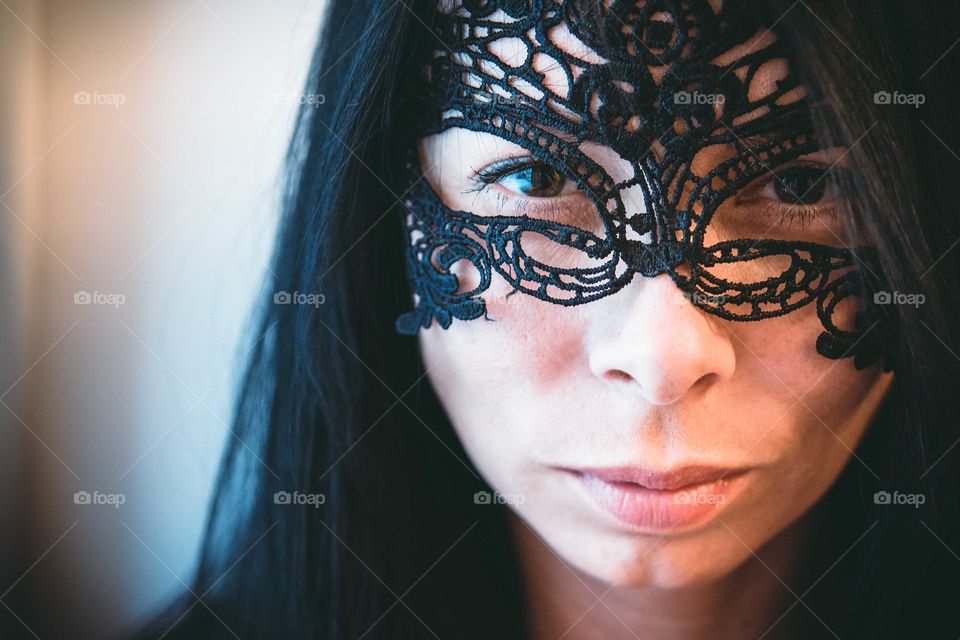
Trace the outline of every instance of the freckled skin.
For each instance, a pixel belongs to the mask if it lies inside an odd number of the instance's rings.
[[[848,171],[845,148],[822,148],[789,116],[807,95],[783,53],[761,53],[776,44],[775,32],[761,25],[705,48],[675,48],[673,53],[706,54],[740,90],[703,84],[715,121],[703,110],[685,117],[667,102],[670,91],[695,86],[668,74],[679,57],[647,58],[632,39],[601,41],[585,23],[542,13],[552,48],[520,29],[511,31],[509,12],[497,9],[483,20],[508,24],[502,36],[480,46],[486,32],[459,29],[450,49],[454,66],[432,68],[463,91],[456,97],[440,91],[439,124],[419,141],[420,168],[436,197],[464,226],[451,225],[434,239],[431,227],[407,218],[413,248],[471,239],[497,267],[488,286],[467,258],[449,266],[461,293],[481,292],[487,316],[420,330],[418,341],[429,377],[469,456],[495,491],[523,498],[508,502],[531,638],[536,640],[638,638],[653,640],[809,638],[808,632],[783,614],[798,603],[790,587],[809,563],[806,554],[811,534],[825,524],[815,507],[847,464],[859,465],[853,454],[894,379],[877,365],[858,372],[851,358],[832,360],[817,352],[817,337],[825,330],[813,303],[794,309],[809,282],[788,268],[804,263],[803,251],[836,257],[847,246],[841,193],[826,173]],[[670,495],[583,477],[568,469],[628,467],[664,471],[695,465],[748,470],[734,480],[701,485],[724,499],[722,508],[677,508]],[[695,282],[700,293],[747,290],[758,307],[732,300],[693,300],[637,250],[669,237],[675,223],[686,224],[685,246],[727,252],[719,262],[696,253],[673,265],[674,275]],[[540,125],[543,138],[521,138],[510,117],[475,115],[467,97],[489,103],[491,96],[521,101],[520,116]],[[545,235],[562,226],[617,240],[618,263],[580,249]],[[508,278],[553,301],[571,300],[570,287],[600,295],[585,304],[564,307],[515,290]],[[449,265],[436,254],[418,249],[414,258],[427,282]],[[655,42],[672,16],[665,9],[644,17],[649,25],[633,32]],[[837,327],[852,330],[857,296],[847,296],[830,315]],[[623,55],[647,62],[643,71],[600,68]],[[781,316],[754,320],[763,303],[789,311]],[[541,96],[553,94],[547,107],[574,125],[543,117]],[[430,314],[434,289],[413,287]],[[694,128],[707,135],[688,148],[678,143]],[[631,12],[630,2],[605,3],[612,14]],[[432,196],[421,204],[440,216],[443,210]],[[482,222],[484,216],[506,216],[493,227]],[[709,0],[710,9],[720,14],[727,2]],[[665,117],[673,128],[647,130]],[[704,308],[746,321],[724,320]],[[511,224],[509,244],[497,244]],[[514,275],[512,259],[528,270]],[[616,277],[616,291],[601,288]],[[625,265],[636,275],[626,284]],[[597,189],[616,189],[616,199]],[[760,64],[738,64],[746,56]]]
[[[606,582],[634,585],[677,586],[715,578],[735,568],[759,548],[804,513],[826,492],[850,457],[893,378],[875,369],[857,372],[849,360],[831,361],[817,354],[812,343],[821,326],[811,308],[764,322],[738,323],[711,318],[688,303],[666,276],[636,281],[617,295],[581,307],[563,308],[520,294],[491,308],[490,321],[455,322],[448,331],[434,327],[421,334],[420,345],[433,384],[471,458],[492,486],[504,494],[524,494],[524,503],[510,507],[569,563]],[[720,517],[700,529],[660,540],[612,525],[572,490],[570,478],[551,467],[637,466],[663,469],[687,464],[708,464],[727,467],[757,466],[748,488]],[[501,280],[490,289],[507,292],[509,285]]]
[[[488,304],[488,320],[456,321],[446,331],[434,325],[420,333],[420,347],[434,387],[469,455],[490,484],[503,494],[523,494],[525,501],[510,507],[566,562],[601,581],[619,585],[673,587],[701,583],[728,574],[810,509],[834,482],[865,432],[894,377],[877,367],[857,372],[850,359],[830,360],[816,353],[814,344],[822,328],[812,304],[783,316],[756,322],[726,321],[707,314],[688,302],[667,275],[636,279],[619,293],[578,307],[562,307],[513,291],[497,273],[483,297]],[[691,464],[754,468],[746,490],[719,517],[696,529],[663,537],[635,533],[604,518],[574,489],[571,478],[553,467],[635,466],[664,469]],[[450,130],[421,142],[420,153],[427,178],[449,206],[467,209],[479,202],[463,176],[473,169],[517,151],[512,144],[485,134]],[[476,276],[466,264],[454,267],[463,291],[473,287]],[[771,82],[783,70],[772,64],[755,83]],[[834,234],[819,227],[810,229],[816,241]],[[824,151],[825,162],[837,155]]]

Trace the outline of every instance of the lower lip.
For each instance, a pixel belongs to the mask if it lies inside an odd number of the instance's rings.
[[[691,485],[675,490],[659,490],[647,488],[634,483],[607,481],[588,474],[573,472],[580,484],[594,504],[623,524],[644,532],[657,532],[689,530],[703,525],[717,517],[736,497],[744,489],[749,472],[742,472],[717,480],[696,485]]]

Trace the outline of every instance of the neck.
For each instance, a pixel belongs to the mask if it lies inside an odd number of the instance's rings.
[[[652,640],[690,640],[706,638],[721,640],[762,637],[767,640],[782,640],[799,636],[794,619],[805,608],[795,600],[803,591],[798,581],[803,579],[801,568],[815,514],[810,512],[753,554],[732,572],[711,582],[678,588],[638,587],[613,587],[572,567],[561,559],[523,522],[511,514],[513,536],[516,542],[523,574],[530,632],[533,640],[587,640],[621,638],[641,638]]]

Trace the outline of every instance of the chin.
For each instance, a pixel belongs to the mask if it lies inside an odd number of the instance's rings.
[[[736,541],[734,537],[721,528],[678,537],[629,534],[623,539],[613,541],[596,539],[586,535],[579,537],[568,554],[560,553],[566,562],[581,572],[611,587],[676,589],[708,584],[729,574],[749,558],[750,552]]]

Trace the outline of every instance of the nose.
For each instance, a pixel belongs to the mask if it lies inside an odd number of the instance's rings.
[[[718,320],[694,306],[667,274],[651,278],[638,277],[620,292],[607,298],[611,304],[591,327],[588,333],[589,364],[593,374],[602,380],[636,390],[649,402],[656,405],[667,405],[677,402],[687,394],[700,392],[733,375],[736,365],[735,352],[728,333]]]

